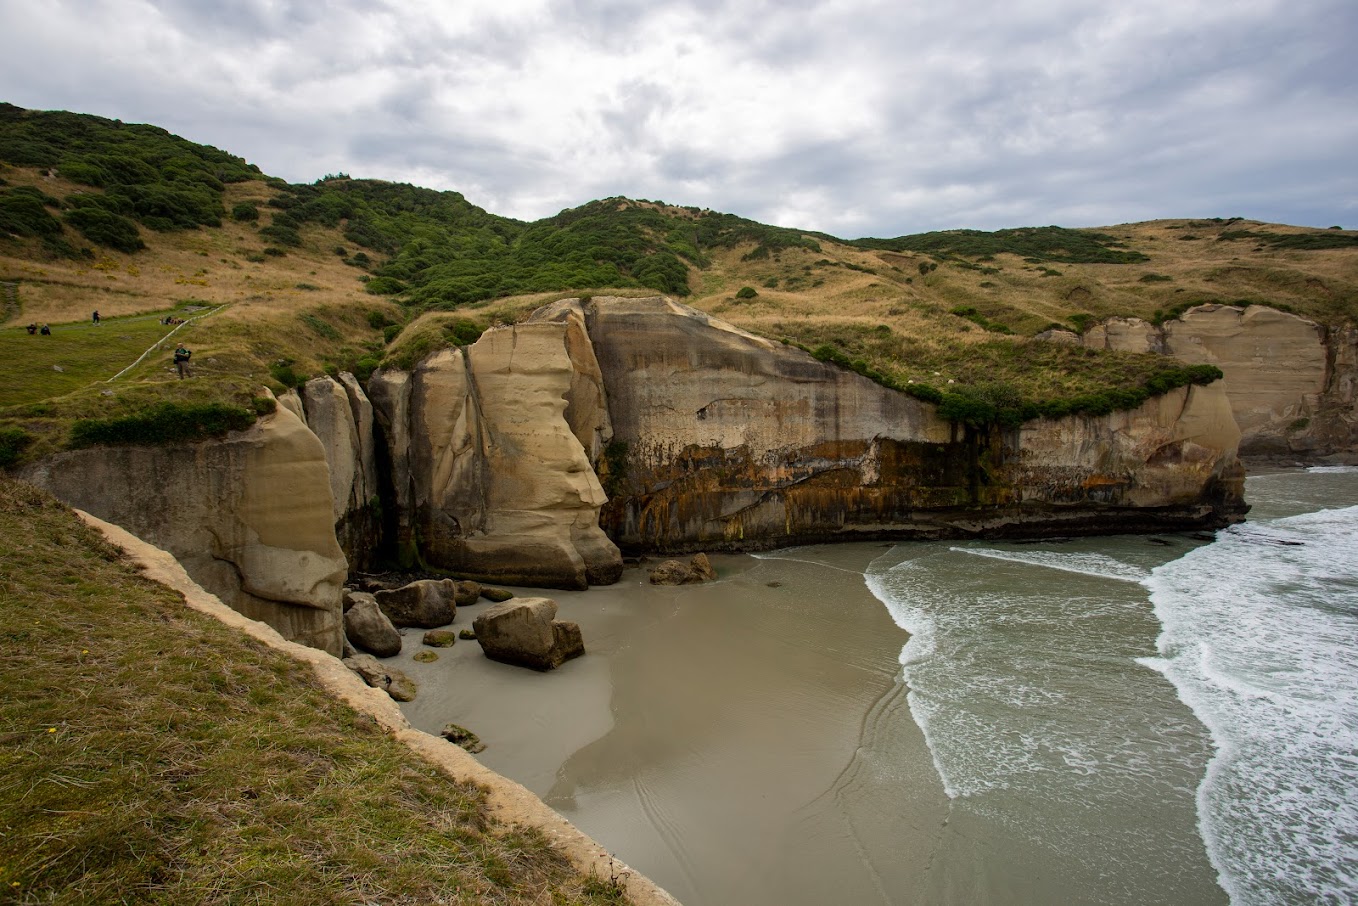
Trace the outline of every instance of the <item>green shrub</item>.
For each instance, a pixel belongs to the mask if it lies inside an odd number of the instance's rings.
[[[443,330],[448,339],[458,346],[467,346],[476,342],[484,332],[483,328],[474,322],[466,319],[460,319],[453,323],[444,326]]]
[[[286,250],[275,246],[267,246],[262,250],[262,254],[266,256],[279,258],[288,256]]]
[[[298,247],[302,245],[302,240],[296,228],[276,222],[259,230],[260,235],[284,245]]]
[[[365,282],[365,292],[376,295],[395,295],[405,292],[408,287],[401,281],[391,277],[377,276]]]
[[[751,299],[755,298],[758,294],[754,288],[749,286],[743,286],[735,293],[735,298],[743,300]]]
[[[2,426],[0,430],[0,468],[9,467],[17,461],[25,448],[31,444],[34,438],[21,428],[13,426]]]
[[[62,229],[60,222],[49,213],[41,199],[20,192],[16,189],[0,195],[0,235],[9,234],[17,236],[50,239],[60,236]]]
[[[1174,279],[1171,276],[1153,273],[1147,273],[1139,278],[1139,282],[1145,283],[1166,282],[1170,282]]]
[[[79,419],[71,427],[69,445],[72,449],[100,445],[143,444],[165,444],[221,436],[231,431],[249,428],[256,420],[255,412],[240,407],[217,403],[194,404],[166,401],[135,415],[106,419]]]
[[[373,309],[366,312],[366,321],[373,330],[380,330],[392,323],[386,313],[380,310]]]
[[[231,214],[233,219],[240,222],[256,222],[259,218],[259,211],[257,206],[251,202],[241,202],[233,206]]]
[[[65,213],[64,219],[90,241],[126,253],[132,253],[145,248],[145,244],[141,238],[136,224],[132,220],[120,215],[95,206],[76,208]]]
[[[295,388],[306,382],[308,376],[298,373],[293,367],[294,363],[292,359],[285,358],[276,361],[269,366],[271,375],[275,381],[287,388]]]
[[[380,366],[380,361],[376,356],[369,354],[358,359],[354,364],[350,370],[360,382],[367,382],[371,375]]]
[[[334,340],[339,340],[341,337],[339,330],[332,325],[313,314],[303,314],[299,316],[301,321],[309,327],[317,334],[325,339]]]
[[[390,343],[397,336],[401,333],[402,327],[396,324],[390,324],[382,328],[384,343]]]

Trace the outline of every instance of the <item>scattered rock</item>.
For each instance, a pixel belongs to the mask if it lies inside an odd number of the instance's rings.
[[[410,626],[424,628],[434,628],[450,624],[455,618],[454,597],[457,583],[452,580],[418,580],[395,590],[379,591],[375,593],[376,603],[395,626]]]
[[[482,597],[489,601],[496,603],[501,603],[513,598],[514,594],[506,589],[490,587],[483,587],[480,593]]]
[[[766,583],[766,586],[772,588],[778,588],[783,586],[783,582],[774,580]]]
[[[441,732],[441,736],[451,742],[458,745],[473,754],[483,751],[485,746],[476,734],[459,725],[452,723],[447,723]]]
[[[439,656],[435,651],[429,650],[422,650],[413,655],[413,660],[420,663],[431,663],[438,660]]]
[[[457,635],[453,630],[438,629],[426,631],[421,639],[424,645],[436,648],[442,648],[451,647],[457,641]]]
[[[483,588],[479,583],[469,580],[455,581],[454,601],[457,607],[469,606],[478,602],[483,592]]]
[[[370,595],[362,595],[369,600],[356,601],[344,614],[345,633],[349,641],[356,647],[379,657],[391,657],[400,652],[402,645],[400,634]]]
[[[386,666],[371,655],[365,653],[343,659],[343,663],[361,677],[367,685],[385,691],[395,700],[405,702],[413,701],[416,696],[416,685],[408,676],[398,669]]]
[[[572,622],[556,621],[557,604],[554,600],[543,598],[522,598],[494,605],[476,618],[474,625],[477,640],[486,656],[494,660],[524,666],[543,671],[553,669],[568,659],[584,654],[583,640],[578,625]]]
[[[388,688],[386,690],[393,700],[400,702],[410,702],[416,699],[417,693],[417,687],[413,680],[402,672],[393,670]]]
[[[341,658],[345,659],[353,657],[361,653],[352,645],[352,644],[346,636],[342,642],[342,649]]]
[[[343,595],[343,609],[346,613],[357,603],[361,601],[370,601],[376,604],[376,600],[374,596],[367,592],[345,588]]]
[[[459,631],[458,637],[463,640],[476,640],[476,635],[474,631],[469,629],[463,629]]]
[[[716,574],[705,554],[696,554],[688,563],[676,560],[668,560],[661,563],[650,571],[649,578],[651,584],[672,586],[699,583],[716,578]]]

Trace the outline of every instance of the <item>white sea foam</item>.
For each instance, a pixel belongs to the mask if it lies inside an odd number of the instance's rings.
[[[1146,583],[1163,630],[1157,643],[1159,657],[1141,661],[1166,676],[1211,734],[1217,749],[1198,792],[1200,828],[1221,882],[1237,906],[1278,902],[1349,903],[1358,890],[1358,723],[1358,507],[1347,507],[1241,526],[1221,533],[1216,542],[1156,569]]]
[[[1143,582],[1149,574],[1146,570],[1102,553],[1034,550],[1023,551],[1001,550],[972,547],[951,547],[952,551],[976,556],[1103,578],[1135,582]]]

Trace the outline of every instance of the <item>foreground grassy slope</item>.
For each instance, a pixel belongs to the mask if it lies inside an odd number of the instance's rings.
[[[1112,315],[1158,321],[1201,303],[1266,304],[1335,325],[1358,318],[1358,232],[1299,228],[1220,218],[1127,224],[1088,230],[1039,227],[986,233],[970,230],[849,241],[658,201],[604,198],[532,224],[492,215],[455,193],[333,175],[303,186],[268,178],[241,159],[155,129],[75,114],[31,112],[0,104],[0,423],[0,431],[22,432],[20,458],[65,446],[74,419],[121,417],[158,399],[249,407],[263,384],[278,392],[309,377],[345,369],[364,376],[381,363],[406,365],[434,347],[470,342],[490,324],[515,320],[540,303],[567,295],[667,293],[752,331],[805,346],[900,387],[934,390],[1019,415],[1063,411],[1082,399],[1116,408],[1136,402],[1118,391],[1176,380],[1161,358],[1052,348],[1027,339],[1052,326],[1078,330]],[[157,314],[211,312],[174,335],[195,351],[193,379],[177,382],[166,345],[110,384],[155,339]],[[30,322],[60,325],[44,346],[21,331]],[[93,339],[85,325],[94,308],[111,321]]]
[[[144,579],[74,515],[38,491],[0,479],[0,686],[0,903],[244,903],[618,903],[608,882],[581,877],[535,832],[497,825],[488,815],[483,790],[445,778],[381,732],[374,722],[329,698],[307,668],[186,608],[176,594]]]

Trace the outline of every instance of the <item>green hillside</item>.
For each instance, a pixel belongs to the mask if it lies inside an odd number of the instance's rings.
[[[1077,331],[1114,314],[1159,321],[1206,302],[1270,305],[1335,325],[1358,314],[1358,231],[1319,230],[1216,217],[1073,229],[1051,226],[994,231],[956,230],[890,238],[844,240],[694,207],[622,198],[600,199],[532,223],[493,215],[455,193],[333,174],[302,186],[267,177],[241,158],[155,128],[73,113],[28,111],[0,103],[0,426],[18,440],[0,441],[0,462],[39,455],[69,444],[74,421],[120,419],[160,403],[256,410],[259,385],[279,391],[318,374],[348,369],[364,377],[381,363],[405,365],[438,346],[470,342],[485,328],[567,295],[664,293],[757,333],[783,340],[946,407],[959,421],[1013,423],[1042,414],[1107,411],[1137,404],[1148,393],[1211,374],[1187,374],[1164,359],[1029,342],[1051,326]],[[169,348],[180,341],[194,347],[193,377],[181,383],[168,365]],[[24,324],[55,324],[45,344],[26,334]],[[158,321],[169,313],[187,318],[171,340]],[[88,323],[97,308],[105,324]]]

